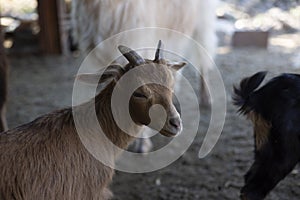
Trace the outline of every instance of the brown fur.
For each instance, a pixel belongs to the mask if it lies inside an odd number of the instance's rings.
[[[71,108],[57,111],[41,117],[32,122],[6,132],[0,134],[0,172],[1,176],[0,195],[1,199],[84,199],[108,199],[103,197],[103,192],[111,179],[113,174],[113,170],[105,166],[94,158],[85,148],[82,144],[76,132],[72,117],[72,111]]]
[[[255,143],[255,147],[257,150],[261,149],[263,145],[267,142],[271,127],[271,123],[265,120],[262,116],[258,114],[253,111],[251,111],[248,116],[250,118],[254,125],[254,131]]]
[[[95,104],[91,101],[73,108],[68,108],[52,112],[37,119],[29,123],[0,134],[0,199],[36,199],[59,200],[71,199],[74,200],[100,200],[109,199],[111,196],[108,186],[111,181],[113,174],[113,169],[106,166],[92,156],[83,145],[76,130],[74,120],[72,113],[72,109],[82,110],[85,115],[81,116],[83,120],[89,117],[94,109],[96,109],[98,120],[105,134],[113,143],[122,148],[126,148],[133,138],[119,129],[113,118],[110,105],[112,92],[116,82],[113,80],[95,97]],[[161,97],[160,101],[154,102],[163,104],[167,111],[173,106],[171,97],[172,93],[166,90],[162,91],[156,86],[150,86],[143,87]],[[170,83],[173,81],[172,73],[166,65],[161,65],[162,69],[160,76]],[[138,134],[141,128],[142,121],[136,123],[129,124],[134,134]],[[88,126],[84,130],[87,135],[94,130]],[[116,155],[121,152],[114,152],[114,155],[109,155],[113,163]],[[117,79],[123,75],[114,71],[114,77]],[[106,146],[101,140],[100,145]],[[128,65],[125,69],[129,70]]]

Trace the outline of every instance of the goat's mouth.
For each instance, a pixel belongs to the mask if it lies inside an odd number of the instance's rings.
[[[182,122],[180,118],[169,118],[167,122],[163,127],[162,129],[158,129],[159,125],[155,126],[155,122],[154,124],[151,124],[145,125],[157,131],[162,135],[163,135],[167,137],[174,137],[178,135],[182,132],[182,126],[183,128]]]
[[[162,135],[169,137],[173,137],[180,134],[182,130],[182,122],[180,118],[176,117],[172,117],[167,120],[167,122],[163,128],[160,132]]]
[[[167,137],[174,137],[178,134],[180,133],[176,133],[172,132],[162,129],[163,130],[159,131],[159,133]]]
[[[174,137],[180,134],[182,130],[182,128],[180,127],[174,128],[173,126],[172,128],[166,127],[159,131],[159,133],[167,137]]]

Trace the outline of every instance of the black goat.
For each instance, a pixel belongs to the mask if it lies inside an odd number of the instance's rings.
[[[292,74],[283,74],[274,78],[260,88],[257,89],[265,77],[266,72],[260,72],[252,76],[244,79],[240,83],[239,88],[234,87],[233,103],[239,107],[239,112],[249,117],[252,121],[254,125],[255,151],[255,161],[245,176],[245,185],[241,190],[241,199],[246,200],[261,200],[288,174],[289,174],[298,162],[300,158],[300,75]]]

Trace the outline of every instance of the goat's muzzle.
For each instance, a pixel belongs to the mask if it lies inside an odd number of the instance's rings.
[[[165,125],[161,131],[159,132],[163,135],[167,137],[173,137],[181,133],[182,129],[182,122],[181,118],[176,116],[177,117],[172,117],[168,118]]]

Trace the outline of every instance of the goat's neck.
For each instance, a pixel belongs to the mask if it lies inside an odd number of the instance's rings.
[[[104,89],[95,97],[95,101],[91,101],[87,103],[75,108],[76,109],[78,108],[83,111],[84,115],[80,117],[81,123],[86,127],[83,128],[84,132],[94,133],[95,135],[102,131],[106,137],[101,139],[105,140],[108,139],[115,145],[120,148],[125,149],[134,138],[141,130],[142,126],[137,125],[133,122],[128,124],[127,129],[130,133],[130,135],[121,130],[116,123],[113,116],[111,106],[111,98],[114,84],[111,84]],[[95,110],[98,121],[92,117],[95,112]]]
[[[129,131],[130,135],[122,131],[115,122],[112,112],[111,105],[111,98],[113,89],[113,85],[109,85],[98,94],[95,99],[74,107],[52,112],[36,120],[43,129],[48,129],[54,133],[61,132],[68,133],[64,136],[74,136],[74,134],[78,135],[82,143],[90,150],[91,147],[93,152],[106,152],[110,155],[114,154],[116,156],[124,149],[126,149],[129,144],[140,131],[142,127],[132,122],[128,124],[127,129]],[[54,134],[56,135],[62,137],[58,134]],[[71,142],[67,139],[68,142]]]

